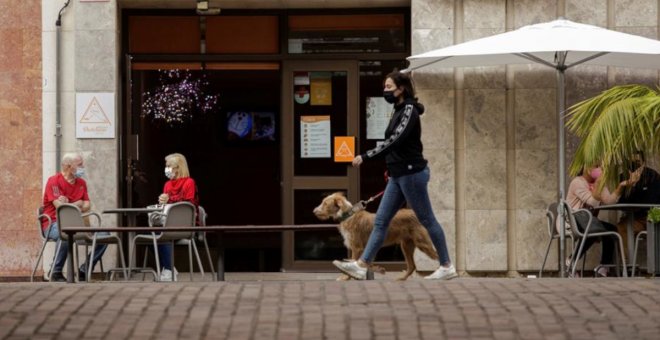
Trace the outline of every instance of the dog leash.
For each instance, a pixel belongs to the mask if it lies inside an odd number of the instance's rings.
[[[381,192],[373,196],[372,196],[367,200],[362,200],[355,204],[352,209],[352,213],[353,213],[366,209],[367,205],[383,195],[385,190],[382,190]],[[387,183],[389,179],[388,172],[387,170],[383,173],[386,184]]]
[[[380,197],[384,194],[384,190],[379,193],[371,197],[367,200],[362,200],[357,203],[358,204],[353,205],[352,212],[353,213],[355,213],[362,210],[365,210],[367,205],[373,201]]]

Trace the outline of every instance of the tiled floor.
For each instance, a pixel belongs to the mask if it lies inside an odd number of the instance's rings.
[[[616,338],[621,339],[657,339],[660,332],[660,282],[656,279],[559,279],[459,278],[448,282],[430,281],[416,277],[404,282],[395,281],[392,276],[378,276],[376,281],[337,282],[335,273],[228,273],[226,282],[203,281],[170,283],[136,282],[95,282],[90,284],[36,283],[0,283],[0,338],[24,339],[51,338],[108,338],[113,339],[136,338],[279,339],[439,339],[443,338],[556,339]]]

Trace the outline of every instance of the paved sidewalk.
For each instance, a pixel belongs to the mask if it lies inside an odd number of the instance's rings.
[[[514,339],[658,339],[660,332],[660,279],[562,279],[460,278],[448,282],[428,281],[417,278],[404,282],[393,281],[388,278],[372,281],[334,282],[331,277],[295,275],[287,276],[300,281],[241,281],[249,276],[228,276],[231,282],[131,283],[97,283],[77,285],[42,283],[0,283],[0,338],[18,339],[75,338],[146,339],[200,338],[209,339],[441,339],[477,338]],[[278,279],[288,275],[279,274]]]

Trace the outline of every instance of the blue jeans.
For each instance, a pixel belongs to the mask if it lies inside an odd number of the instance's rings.
[[[48,235],[48,239],[59,241],[61,245],[57,254],[52,270],[53,273],[61,273],[68,255],[68,241],[60,241],[58,223],[54,222],[51,227]],[[94,268],[98,262],[102,257],[104,253],[107,248],[107,244],[103,244],[101,245],[97,245],[94,252],[94,256],[92,268]],[[86,272],[88,260],[90,254],[87,254],[85,262],[83,265],[81,265],[79,270],[82,272]],[[109,233],[105,232],[99,232],[98,235],[109,235]]]
[[[172,270],[172,257],[173,247],[171,243],[166,243],[168,244],[158,244],[158,249],[159,261],[160,265],[162,268]]]
[[[430,179],[430,171],[427,167],[422,171],[409,175],[394,178],[390,177],[387,183],[386,188],[375,218],[374,227],[360,260],[370,264],[375,258],[377,252],[380,248],[385,240],[390,223],[393,217],[405,202],[412,208],[421,224],[426,228],[429,233],[432,242],[439,256],[440,265],[448,265],[450,262],[444,233],[441,226],[435,217],[428,194],[428,190],[427,186]]]

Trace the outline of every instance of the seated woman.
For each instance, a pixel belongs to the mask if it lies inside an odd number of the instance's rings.
[[[602,204],[613,204],[617,202],[623,189],[627,185],[626,181],[619,183],[615,191],[610,193],[606,187],[598,193],[596,181],[600,178],[601,170],[597,165],[586,168],[576,177],[570,183],[567,195],[567,202],[573,210],[582,209],[591,209]],[[601,237],[602,251],[600,265],[607,265],[613,264],[613,260],[615,240],[613,237]],[[597,218],[598,212],[592,210],[593,216],[592,222],[589,233],[612,231],[617,232],[617,227],[610,223],[602,221]],[[575,217],[579,230],[584,232],[589,218],[586,213],[577,212]],[[581,256],[583,256],[596,240],[596,238],[588,238],[585,242],[583,251]],[[607,276],[608,267],[602,267],[598,270],[597,274],[601,276]],[[568,264],[571,259],[567,259]]]
[[[163,188],[163,192],[158,198],[159,204],[173,203],[185,201],[190,202],[197,208],[199,204],[195,181],[191,178],[186,159],[182,154],[174,153],[165,157],[165,175],[168,179]],[[173,248],[171,244],[159,244],[158,249],[160,263],[163,268],[161,272],[160,281],[169,281],[176,280],[176,269],[173,268],[172,259],[172,254]]]

